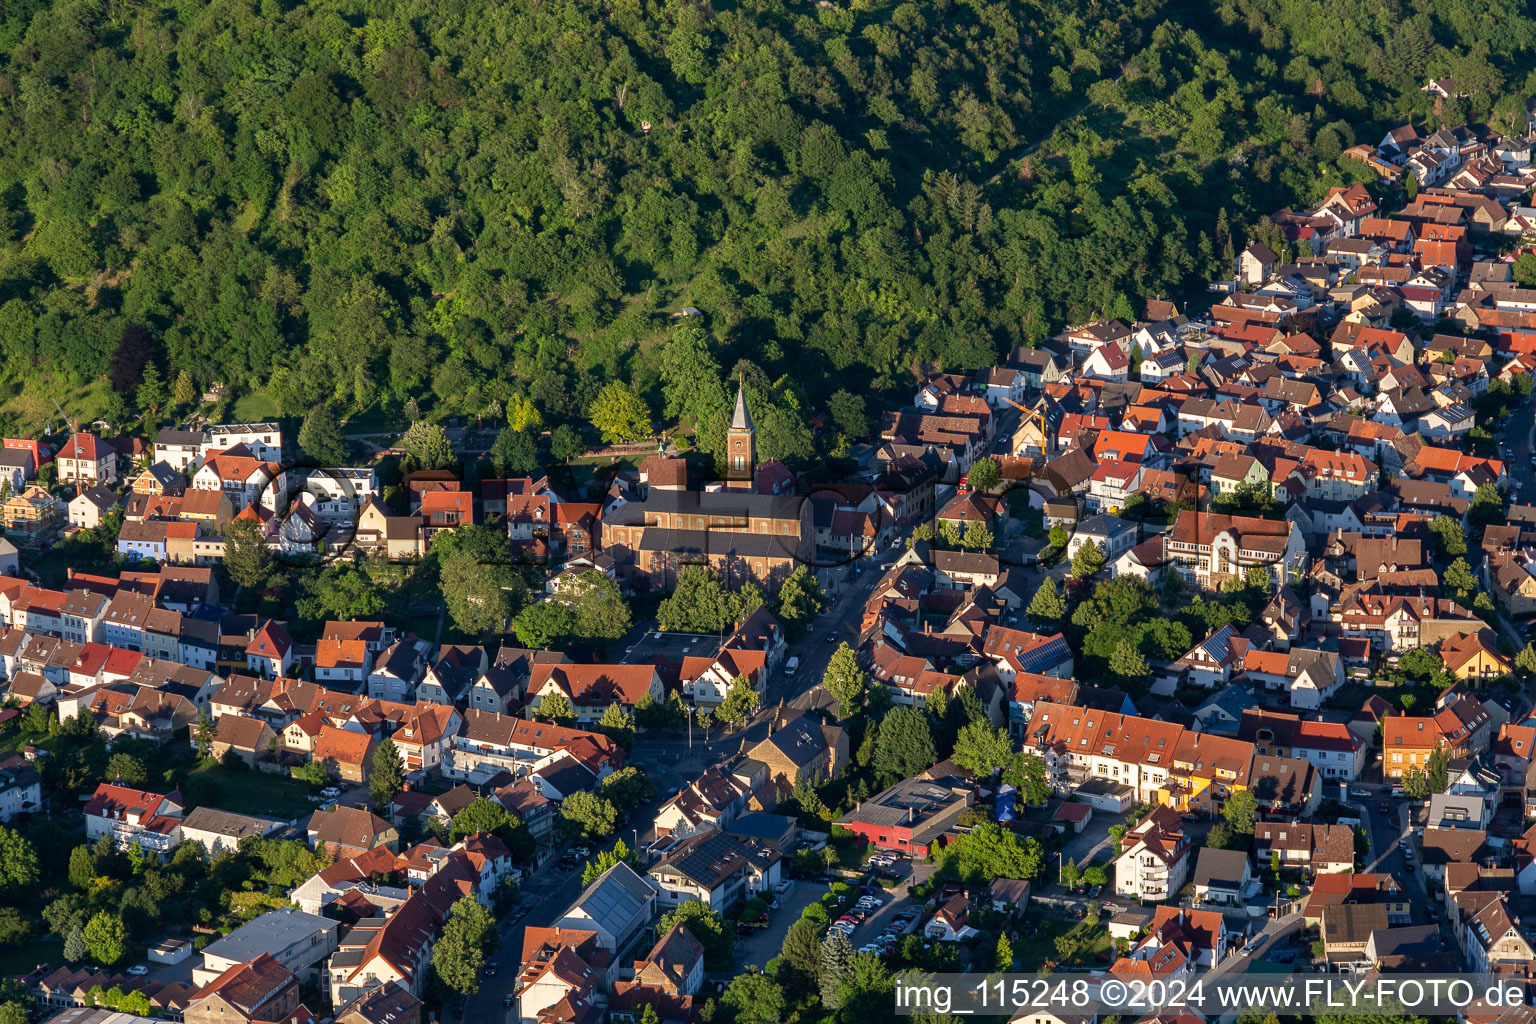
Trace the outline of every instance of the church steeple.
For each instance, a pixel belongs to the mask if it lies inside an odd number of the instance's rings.
[[[726,476],[728,480],[752,481],[755,469],[755,431],[747,406],[742,382],[738,382],[738,392],[734,411],[727,433],[727,469]]]
[[[735,408],[730,426],[732,430],[738,430],[753,431],[753,427],[746,403],[743,386],[739,381]]]

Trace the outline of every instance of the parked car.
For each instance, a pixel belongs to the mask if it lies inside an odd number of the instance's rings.
[[[128,968],[126,972],[130,975],[137,976],[143,976],[148,974],[150,970],[148,966],[141,964],[137,964]]]
[[[1369,795],[1369,791],[1360,787],[1353,787],[1348,790],[1348,795],[1352,797],[1366,797]]]
[[[341,787],[332,785],[321,790],[321,796],[333,799],[338,798],[342,795],[343,791]]]

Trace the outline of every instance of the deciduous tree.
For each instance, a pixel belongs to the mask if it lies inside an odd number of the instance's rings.
[[[707,970],[729,970],[734,944],[734,931],[717,912],[701,901],[693,900],[684,903],[661,918],[657,926],[658,934],[664,934],[676,923],[681,922],[704,947],[705,966]]]
[[[930,767],[936,759],[935,745],[931,725],[924,711],[911,707],[899,707],[881,719],[873,763],[877,773],[883,778],[892,779],[909,778]]]
[[[508,425],[499,433],[489,453],[494,471],[500,476],[528,475],[538,470],[538,454],[536,438],[529,432]]]
[[[467,633],[479,635],[503,628],[512,611],[514,593],[523,593],[526,588],[508,565],[484,561],[467,551],[454,555],[441,564],[439,581],[440,589],[448,611],[457,627]]]
[[[451,908],[448,919],[432,949],[431,960],[436,979],[453,992],[465,997],[478,991],[486,957],[495,940],[495,924],[488,911],[473,897],[466,896],[458,900]]]
[[[111,967],[118,963],[124,955],[127,934],[121,917],[108,911],[102,911],[95,914],[84,927],[82,937],[90,956],[104,966]]]
[[[1052,578],[1046,575],[1037,589],[1027,609],[1027,613],[1035,622],[1047,625],[1058,625],[1067,612],[1066,603]]]
[[[986,778],[1008,766],[1014,755],[1013,743],[1006,730],[991,727],[989,723],[978,721],[966,725],[960,732],[956,740],[952,757],[955,762],[980,778]]]
[[[1244,835],[1252,835],[1257,817],[1257,802],[1252,792],[1242,789],[1231,794],[1222,808],[1222,816],[1234,832]]]
[[[650,411],[645,402],[633,389],[617,381],[611,381],[603,387],[594,400],[589,411],[589,420],[599,432],[603,440],[611,444],[620,444],[633,442],[652,436]]]
[[[822,679],[822,685],[832,697],[839,702],[839,713],[842,718],[848,718],[862,706],[866,689],[869,684],[867,675],[859,665],[854,651],[846,642],[842,642],[832,654]]]
[[[1089,541],[1082,544],[1073,555],[1071,563],[1072,575],[1078,579],[1086,579],[1092,576],[1102,568],[1105,562],[1105,557],[1102,547],[1095,542]]]
[[[31,841],[14,829],[0,826],[0,889],[12,893],[35,886],[41,877],[37,851]]]
[[[589,792],[578,792],[568,796],[561,804],[560,813],[562,824],[568,831],[588,839],[602,839],[612,834],[617,826],[618,813],[612,802],[606,798]]]
[[[569,699],[564,693],[552,690],[540,696],[535,708],[535,717],[558,724],[569,724],[574,722],[575,718],[574,710]]]
[[[576,627],[576,617],[571,607],[562,601],[547,600],[527,603],[514,617],[512,625],[519,642],[528,648],[548,648],[564,638],[574,634]]]
[[[1000,469],[996,460],[990,457],[984,457],[975,461],[968,472],[966,478],[967,485],[977,491],[985,493],[991,491],[998,486],[1001,480]]]

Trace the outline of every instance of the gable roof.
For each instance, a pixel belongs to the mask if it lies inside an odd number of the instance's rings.
[[[390,824],[371,812],[361,808],[338,806],[328,810],[316,810],[308,820],[307,831],[312,834],[316,845],[325,844],[365,850],[373,847],[380,836],[392,830]]]
[[[295,982],[294,975],[270,954],[263,953],[249,961],[232,965],[194,995],[192,1002],[197,1003],[216,995],[221,997],[249,1020],[263,1019],[258,1011]]]

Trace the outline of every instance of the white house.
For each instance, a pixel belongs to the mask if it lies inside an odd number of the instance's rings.
[[[180,831],[184,812],[179,790],[165,795],[102,782],[98,785],[90,800],[81,811],[85,818],[87,841],[92,842],[104,837],[110,837],[115,846],[125,849],[136,843],[145,851],[155,854],[167,854],[181,839]]]
[[[1120,855],[1113,862],[1115,892],[1119,895],[1140,900],[1165,900],[1180,890],[1187,879],[1192,845],[1188,835],[1183,831],[1178,813],[1166,805],[1160,804],[1122,838]]]
[[[663,858],[647,869],[647,880],[657,892],[659,905],[669,908],[694,900],[701,901],[723,915],[740,903],[758,894],[772,891],[780,876],[781,854],[772,848],[749,839],[731,836],[719,830],[711,829],[685,838],[668,848]]]
[[[220,424],[209,427],[199,453],[200,458],[206,459],[210,453],[242,446],[258,459],[275,462],[282,458],[283,436],[280,425],[273,422]]]
[[[1080,522],[1068,542],[1067,554],[1069,559],[1088,542],[1098,546],[1105,557],[1105,565],[1112,565],[1123,554],[1135,546],[1139,530],[1135,524],[1108,514],[1100,513]]]

